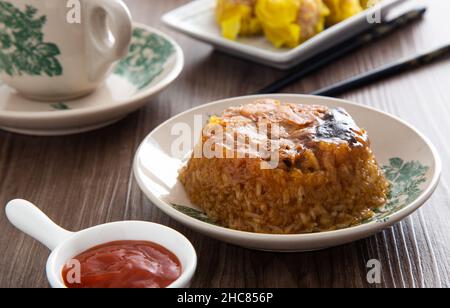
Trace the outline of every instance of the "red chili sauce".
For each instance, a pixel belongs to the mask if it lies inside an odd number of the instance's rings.
[[[65,265],[62,273],[65,284],[68,288],[165,288],[181,276],[181,264],[178,258],[171,252],[165,248],[155,243],[144,241],[117,241],[94,247],[74,258],[78,261],[81,267],[81,274],[78,280],[81,283],[73,282],[74,266]]]

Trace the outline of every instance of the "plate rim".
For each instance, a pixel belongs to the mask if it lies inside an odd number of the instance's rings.
[[[162,37],[171,43],[175,49],[176,63],[174,67],[167,76],[156,84],[155,86],[144,89],[140,94],[139,92],[118,104],[96,106],[91,108],[81,109],[62,110],[40,111],[28,111],[24,112],[12,111],[0,111],[0,121],[4,120],[9,121],[39,120],[48,121],[89,116],[95,115],[100,112],[106,112],[110,113],[121,109],[125,106],[135,105],[148,98],[156,94],[168,86],[178,78],[184,68],[185,62],[184,52],[178,43],[169,35],[153,27],[137,22],[133,22],[133,29],[138,28],[144,29],[149,32],[154,33]],[[43,102],[34,102],[38,104]]]
[[[428,138],[410,124],[396,116],[373,107],[360,104],[348,100],[310,95],[294,94],[276,94],[268,95],[264,94],[262,95],[256,95],[242,96],[219,100],[209,103],[197,106],[180,113],[170,118],[159,125],[147,135],[139,146],[136,152],[133,163],[133,173],[140,189],[154,205],[173,219],[187,227],[200,231],[207,235],[212,234],[219,236],[226,234],[236,239],[242,240],[249,239],[255,242],[262,243],[275,240],[282,243],[297,242],[321,241],[330,240],[336,238],[345,238],[356,234],[370,235],[385,229],[397,223],[415,212],[424,205],[434,192],[438,185],[442,171],[442,162],[438,151]],[[174,119],[193,112],[199,109],[210,106],[228,103],[240,99],[254,100],[260,98],[289,98],[292,97],[300,97],[306,99],[310,98],[332,101],[346,105],[351,105],[372,111],[380,114],[399,122],[417,134],[423,140],[430,150],[434,161],[433,174],[429,185],[416,200],[389,216],[389,221],[374,221],[338,230],[320,232],[314,233],[292,234],[272,234],[256,233],[231,229],[222,226],[214,225],[198,220],[180,212],[174,208],[168,203],[158,198],[148,190],[139,175],[140,171],[139,159],[142,148],[154,134]]]

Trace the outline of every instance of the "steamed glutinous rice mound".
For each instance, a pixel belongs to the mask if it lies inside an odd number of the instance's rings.
[[[225,158],[193,156],[181,171],[179,177],[192,203],[202,208],[209,217],[224,226],[234,229],[253,232],[284,234],[322,231],[343,228],[357,224],[373,215],[373,210],[385,204],[389,186],[373,155],[366,131],[358,127],[344,109],[330,109],[326,107],[289,104],[267,99],[242,106],[226,109],[220,117],[213,116],[206,126],[196,150],[203,149],[206,144],[219,153],[231,153],[233,158]],[[266,144],[270,141],[279,157],[273,169],[263,169],[261,163],[270,160],[264,152],[255,150],[254,144]],[[219,125],[236,139],[247,140],[230,147],[223,137],[214,133]],[[277,127],[274,135],[270,129],[262,133],[257,128],[263,126]]]
[[[223,36],[232,40],[236,40],[239,35],[246,36],[261,34],[262,32],[260,23],[255,14],[255,5],[257,0],[217,0],[216,17],[217,22],[221,28]]]
[[[301,43],[323,31],[325,26],[325,17],[329,14],[329,10],[324,4],[322,0],[258,0],[256,6],[256,14],[261,23],[266,38],[276,47],[296,47]]]

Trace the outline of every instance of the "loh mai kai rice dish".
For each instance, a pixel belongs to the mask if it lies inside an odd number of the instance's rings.
[[[293,48],[321,32],[326,28],[334,25],[361,12],[365,9],[381,1],[379,0],[217,0],[216,13],[217,22],[221,28],[223,36],[234,41],[240,36],[251,36],[264,34],[267,39],[277,48],[288,47]]]
[[[246,105],[226,109],[220,117],[212,116],[206,126],[192,156],[180,173],[179,178],[192,202],[203,209],[207,216],[223,226],[239,230],[261,233],[288,234],[325,231],[349,227],[373,216],[374,210],[386,203],[389,186],[371,150],[368,136],[365,130],[358,127],[348,113],[341,108],[331,109],[320,106],[297,105],[266,99]]]

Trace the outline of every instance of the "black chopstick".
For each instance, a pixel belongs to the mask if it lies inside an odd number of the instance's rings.
[[[319,54],[299,65],[291,73],[258,91],[256,94],[266,94],[275,93],[281,90],[287,86],[301,79],[315,71],[340,58],[360,48],[381,38],[410,23],[423,17],[423,16],[427,10],[426,7],[420,7],[412,10],[394,19],[375,26],[367,32],[361,33],[360,34],[333,47],[326,51]]]
[[[357,76],[351,78],[322,89],[309,93],[313,95],[327,96],[334,97],[350,90],[354,90],[363,86],[365,86],[380,80],[385,79],[404,72],[409,71],[445,58],[450,57],[450,45],[446,45],[429,52],[424,53],[408,58],[396,62]]]
[[[337,96],[345,92],[365,86],[380,80],[385,79],[404,72],[409,71],[445,58],[450,57],[450,45],[446,45],[429,52],[424,53],[408,58],[396,62],[357,76],[351,78],[322,89],[312,92],[311,95],[330,96]]]

